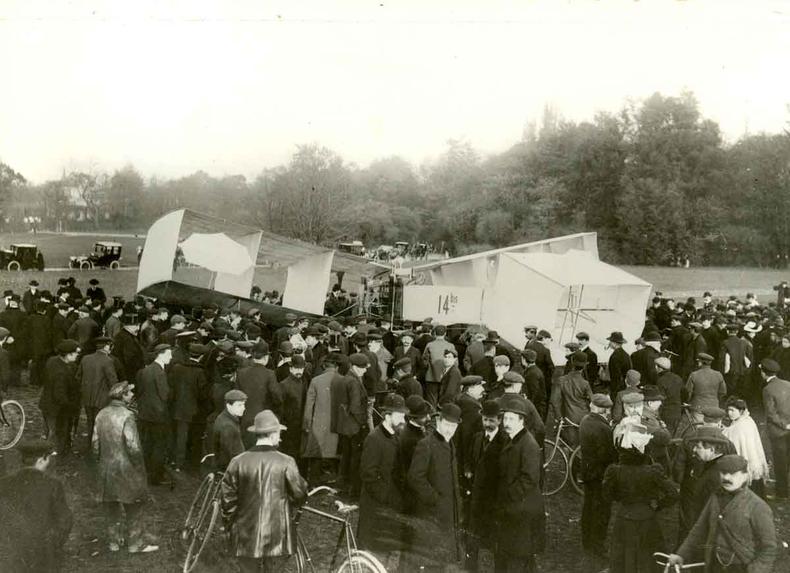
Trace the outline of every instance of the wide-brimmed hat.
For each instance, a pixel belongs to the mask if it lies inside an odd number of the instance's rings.
[[[760,333],[763,329],[762,325],[758,325],[755,321],[749,321],[744,325],[743,330],[748,333]]]
[[[254,421],[254,425],[247,428],[247,432],[258,434],[264,434],[280,430],[287,430],[287,427],[281,424],[275,414],[270,410],[264,410],[255,415]]]
[[[622,332],[617,331],[613,331],[607,339],[608,341],[613,342],[619,344],[624,344],[626,341],[623,336]]]

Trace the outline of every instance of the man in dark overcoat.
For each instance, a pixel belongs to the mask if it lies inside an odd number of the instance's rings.
[[[643,341],[646,343],[644,347],[631,354],[631,358],[632,368],[640,373],[642,385],[651,385],[655,386],[657,382],[657,373],[655,367],[655,359],[659,358],[662,354],[652,345],[657,345],[662,341],[659,333],[655,331],[647,332],[643,337]]]
[[[412,360],[408,357],[404,357],[394,363],[394,391],[405,399],[412,395],[423,397],[423,386],[417,381],[412,372]]]
[[[587,365],[587,355],[583,352],[577,351],[572,356],[573,371],[559,378],[552,390],[551,407],[556,425],[563,418],[567,418],[577,425],[589,411],[589,404],[592,397],[592,390],[588,381],[584,379],[582,372]],[[578,442],[578,431],[574,428],[566,428],[564,438],[569,444],[574,445]]]
[[[366,355],[359,353],[354,353],[348,358],[351,364],[349,372],[344,378],[345,383],[338,393],[332,391],[333,414],[339,439],[338,447],[341,458],[339,476],[344,488],[348,491],[351,498],[358,497],[361,485],[359,478],[359,464],[361,459],[362,447],[365,438],[369,432],[372,421],[369,409],[369,399],[362,380],[365,372],[370,365],[370,361]]]
[[[67,539],[73,523],[72,513],[67,503],[63,486],[60,481],[48,474],[55,455],[55,449],[52,444],[43,440],[25,440],[18,445],[23,467],[15,473],[0,479],[0,514],[2,521],[0,528],[0,570],[8,572],[60,572],[63,558],[63,546]]]
[[[60,302],[55,305],[56,311],[51,320],[51,341],[53,349],[63,340],[68,338],[68,331],[70,327],[70,323],[67,317],[71,308],[69,304],[64,302]]]
[[[27,315],[19,308],[20,300],[19,295],[13,294],[7,300],[7,307],[0,314],[0,326],[6,328],[10,333],[14,341],[8,348],[11,371],[11,385],[18,385],[20,377],[21,370],[25,367],[28,356]]]
[[[50,319],[47,315],[48,305],[40,300],[33,300],[33,306],[27,320],[27,330],[29,355],[31,359],[30,370],[30,383],[36,386],[41,386],[43,382],[43,373],[46,360],[53,354],[52,335],[52,324]]]
[[[172,359],[172,348],[164,343],[154,347],[154,360],[137,373],[136,383],[139,431],[149,483],[156,486],[163,482],[170,437],[170,416],[168,408],[170,393],[166,370]]]
[[[255,417],[261,411],[270,410],[277,416],[281,415],[282,409],[282,393],[274,371],[268,368],[270,358],[269,347],[264,341],[254,347],[252,353],[252,364],[238,370],[236,383],[238,388],[247,395],[247,400],[244,414],[241,420],[242,429],[252,425]],[[245,447],[250,448],[255,442],[255,434],[248,432],[242,432]]]
[[[207,350],[205,346],[193,343],[189,347],[190,361],[185,364],[173,364],[167,377],[171,388],[171,408],[175,437],[175,443],[174,454],[177,471],[183,470],[189,462],[193,464],[199,461],[201,453],[201,442],[203,425],[205,418],[201,419],[202,407],[209,389],[209,385],[200,359]]]
[[[138,315],[132,303],[127,303],[121,318],[123,326],[113,340],[113,354],[121,362],[122,374],[120,378],[128,381],[136,379],[137,373],[146,365],[144,349],[138,338],[140,327],[138,320]]]
[[[484,390],[483,379],[477,375],[469,375],[462,378],[461,383],[462,392],[455,402],[461,410],[461,422],[453,438],[456,451],[456,458],[458,462],[459,485],[464,492],[471,489],[471,484],[464,475],[466,465],[466,456],[469,451],[473,436],[482,429],[481,411],[482,407],[481,401],[483,397]]]
[[[655,366],[658,373],[657,382],[657,386],[665,398],[661,407],[660,414],[661,419],[666,423],[668,431],[673,435],[680,421],[682,414],[682,410],[684,386],[684,382],[677,374],[672,371],[672,367],[671,360],[666,357],[660,357],[655,360]]]
[[[543,551],[545,540],[545,518],[543,497],[540,485],[542,456],[540,447],[525,426],[526,409],[525,398],[516,394],[508,394],[499,402],[503,415],[502,427],[511,439],[503,447],[499,456],[495,511],[499,518],[498,541],[495,557],[496,570],[532,573],[536,571],[535,555]]]
[[[607,466],[617,461],[617,452],[614,445],[612,431],[609,420],[613,403],[607,394],[594,394],[590,404],[590,413],[583,418],[580,424],[581,470],[580,477],[584,484],[585,493],[581,519],[582,545],[585,551],[601,556],[606,554],[605,542],[611,507],[603,497],[602,482]]]
[[[618,393],[626,388],[625,380],[626,374],[631,368],[631,361],[629,356],[621,346],[626,342],[621,332],[615,331],[607,338],[609,345],[613,350],[608,362],[608,369],[610,380],[609,387],[610,397],[614,403]]]
[[[785,500],[788,496],[788,471],[790,467],[790,382],[779,378],[778,375],[780,367],[776,361],[770,358],[764,358],[760,364],[761,375],[765,382],[762,393],[768,433],[771,445],[776,483],[776,497]]]
[[[76,376],[81,388],[81,403],[85,411],[88,431],[88,451],[92,442],[92,437],[96,414],[109,403],[108,393],[111,387],[119,381],[113,359],[110,355],[112,342],[108,337],[97,337],[94,341],[96,351],[83,357],[78,366]]]
[[[25,312],[28,314],[32,314],[36,312],[36,302],[40,300],[41,294],[39,290],[38,291],[39,284],[37,280],[34,279],[29,282],[27,290],[23,293],[21,302]]]
[[[521,361],[523,370],[524,384],[523,389],[526,396],[535,406],[539,413],[542,419],[546,420],[547,410],[547,404],[545,382],[542,370],[536,364],[537,354],[533,349],[529,348],[521,351]]]
[[[589,382],[591,387],[595,390],[599,379],[599,366],[597,354],[593,351],[589,345],[590,337],[588,333],[584,332],[577,332],[576,338],[580,346],[580,350],[587,355],[587,365],[583,372],[585,379]]]
[[[80,396],[79,382],[75,378],[76,364],[80,349],[76,341],[66,339],[60,343],[56,349],[57,355],[49,358],[45,365],[45,373],[44,384],[39,402],[39,406],[45,421],[45,431],[48,438],[54,434],[54,440],[58,453],[63,456],[68,455],[71,449],[71,439],[70,424],[74,414],[79,412]]]
[[[289,374],[280,384],[282,399],[282,422],[289,428],[285,432],[280,447],[283,453],[292,457],[296,460],[302,474],[306,474],[306,469],[303,464],[301,453],[302,427],[305,398],[309,381],[305,379],[305,372],[306,362],[302,354],[296,354],[290,361]]]
[[[404,426],[407,409],[403,397],[396,394],[388,394],[385,398],[382,407],[383,420],[365,439],[362,451],[360,470],[361,488],[357,539],[361,548],[374,552],[388,571],[394,571],[401,545],[404,521],[402,515],[405,492],[401,474],[399,470],[397,431]]]
[[[461,508],[455,449],[452,439],[461,420],[460,408],[454,404],[445,404],[441,409],[435,430],[431,431],[417,444],[407,477],[408,486],[416,497],[416,516],[420,520],[419,533],[412,541],[411,553],[419,566],[429,569],[442,569],[458,562]]]

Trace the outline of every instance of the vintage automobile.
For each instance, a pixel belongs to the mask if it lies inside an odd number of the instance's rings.
[[[38,270],[43,271],[45,267],[43,255],[38,249],[36,245],[30,244],[12,244],[9,248],[0,250],[0,268],[11,271],[28,270]]]
[[[69,266],[76,269],[86,270],[96,268],[109,268],[114,270],[120,268],[120,264],[122,247],[120,243],[104,241],[99,241],[94,244],[93,252],[87,255],[71,256]]]

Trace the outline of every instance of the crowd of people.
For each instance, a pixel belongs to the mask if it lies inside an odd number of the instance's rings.
[[[6,571],[46,571],[58,569],[73,519],[60,483],[47,472],[53,460],[81,453],[93,460],[108,524],[106,538],[110,552],[148,553],[159,549],[145,525],[149,488],[172,484],[178,472],[197,472],[207,464],[223,474],[221,497],[225,528],[241,571],[278,571],[295,546],[289,508],[304,502],[309,486],[331,484],[359,507],[358,541],[391,571],[478,570],[488,551],[497,571],[537,571],[546,536],[544,437],[566,419],[565,441],[581,448],[580,478],[585,490],[579,533],[584,551],[609,563],[610,573],[654,571],[653,552],[668,552],[672,563],[704,559],[707,572],[769,572],[779,552],[770,503],[787,503],[790,434],[790,350],[790,334],[784,331],[785,310],[777,304],[761,306],[753,296],[716,303],[707,292],[700,303],[656,297],[647,311],[645,327],[634,353],[626,353],[623,333],[613,331],[606,341],[613,352],[600,361],[583,331],[567,346],[566,364],[554,368],[551,333],[533,324],[524,326],[527,344],[519,350],[484,328],[435,324],[430,318],[395,330],[386,320],[355,317],[309,319],[287,312],[284,326],[274,327],[261,320],[260,310],[204,306],[176,309],[139,296],[129,301],[107,296],[94,278],[83,296],[74,279],[62,279],[55,294],[32,281],[25,293],[4,292],[5,308],[0,314],[0,388],[6,396],[26,379],[39,390],[44,435],[20,443],[23,469],[0,480],[0,563]],[[753,411],[764,412],[776,486],[768,487],[769,467]],[[679,524],[673,523],[671,508],[678,505]]]

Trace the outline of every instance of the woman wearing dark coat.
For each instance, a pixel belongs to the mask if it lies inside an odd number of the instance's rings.
[[[661,464],[653,464],[649,456],[632,447],[628,449],[621,449],[618,463],[610,465],[606,470],[603,481],[603,496],[609,503],[619,502],[612,529],[610,545],[610,573],[646,573],[655,571],[654,552],[667,550],[664,545],[657,510],[675,503],[678,497],[676,486],[666,477]]]

